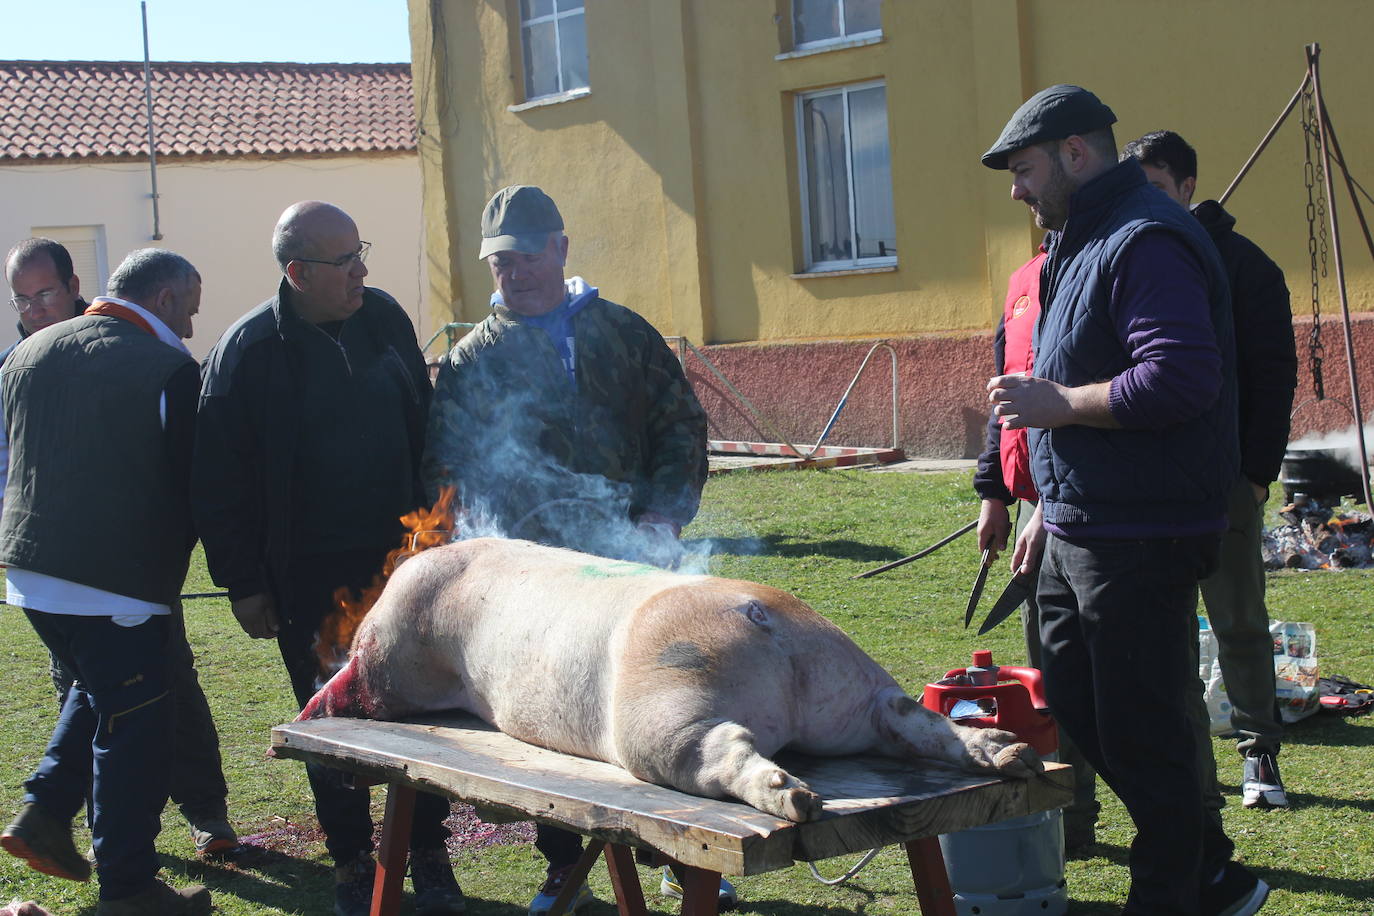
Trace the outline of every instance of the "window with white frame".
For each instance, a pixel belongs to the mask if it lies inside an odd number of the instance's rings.
[[[793,29],[793,44],[795,48],[803,48],[835,42],[881,35],[880,0],[793,0],[792,7]]]
[[[799,95],[797,101],[798,136],[800,149],[802,212],[807,271],[818,271],[894,265],[897,260],[885,83],[872,82]]]
[[[104,293],[108,272],[105,231],[104,225],[85,225],[81,226],[36,226],[31,228],[32,237],[50,238],[62,244],[68,251],[72,259],[74,275],[80,280],[80,293],[87,300]]]
[[[524,65],[526,100],[561,94],[588,87],[588,60],[584,0],[520,0],[521,28],[521,42]]]

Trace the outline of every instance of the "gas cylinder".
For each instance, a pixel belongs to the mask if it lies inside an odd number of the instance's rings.
[[[1064,876],[1064,844],[1061,812],[1056,808],[939,837],[958,916],[1061,916],[1067,912],[1068,897]],[[974,651],[971,667],[950,670],[942,680],[926,686],[921,697],[924,706],[965,726],[997,728],[1014,733],[1046,759],[1055,760],[1057,755],[1057,731],[1047,709],[1040,670],[1031,667],[994,665],[989,650]]]

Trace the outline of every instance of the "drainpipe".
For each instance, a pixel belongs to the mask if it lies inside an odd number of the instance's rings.
[[[141,3],[144,56],[145,98],[148,129],[147,131],[151,186],[151,194],[153,218],[152,240],[161,240],[163,237],[160,231],[159,198],[157,187],[157,171],[154,130],[147,17],[146,0]]]

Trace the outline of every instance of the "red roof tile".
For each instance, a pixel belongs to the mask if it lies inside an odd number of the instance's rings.
[[[330,64],[155,62],[151,66],[156,151],[159,157],[326,154],[415,150],[416,144],[409,64]],[[147,158],[147,127],[142,62],[62,62],[0,61],[0,161],[64,158]]]

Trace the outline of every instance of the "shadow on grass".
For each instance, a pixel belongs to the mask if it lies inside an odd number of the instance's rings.
[[[893,547],[869,544],[850,540],[833,540],[807,541],[780,535],[768,535],[761,537],[684,539],[683,546],[691,553],[742,556],[774,556],[792,558],[821,555],[834,558],[879,563],[898,559],[905,556]]]
[[[333,869],[322,863],[278,850],[255,845],[243,845],[237,854],[221,860],[203,861],[162,855],[163,863],[210,888],[211,895],[226,894],[263,908],[321,916],[333,913]]]
[[[1323,712],[1319,712],[1308,718],[1286,726],[1283,738],[1285,744],[1316,746],[1365,747],[1374,746],[1374,728],[1357,726],[1352,720],[1360,717],[1341,716]]]
[[[1365,880],[1328,877],[1286,868],[1273,867],[1246,861],[1247,866],[1273,890],[1281,890],[1290,895],[1312,894],[1330,897],[1338,895],[1347,898],[1353,905],[1349,913],[1370,913],[1374,898],[1371,894],[1369,880]],[[1309,912],[1299,898],[1297,912]],[[1331,904],[1328,899],[1323,905]]]

